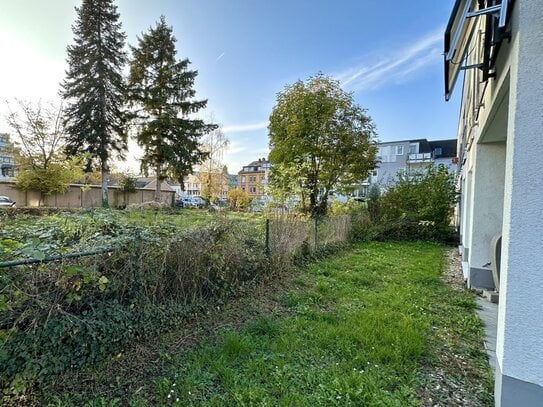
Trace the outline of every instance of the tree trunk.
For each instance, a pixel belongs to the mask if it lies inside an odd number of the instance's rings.
[[[161,164],[157,164],[156,173],[156,178],[155,197],[155,201],[158,202],[156,203],[161,202]]]
[[[309,196],[310,199],[309,208],[312,218],[316,216],[317,206],[317,196],[316,192],[312,191]]]
[[[104,208],[108,208],[109,206],[108,195],[108,188],[109,170],[107,164],[107,162],[103,161],[102,160],[101,169],[101,195],[102,207]]]

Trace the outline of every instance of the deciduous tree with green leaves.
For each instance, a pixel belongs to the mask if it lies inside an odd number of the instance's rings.
[[[50,104],[34,103],[17,100],[17,109],[8,104],[9,113],[6,117],[8,123],[15,133],[16,138],[13,152],[17,166],[16,186],[25,191],[32,190],[41,192],[40,205],[44,195],[65,193],[71,183],[83,177],[84,157],[79,154],[68,159],[63,151],[66,134],[62,119],[63,115],[63,107]]]
[[[326,214],[328,198],[332,192],[348,190],[368,176],[369,171],[375,167],[376,148],[375,143],[375,126],[365,110],[354,103],[352,95],[342,90],[339,82],[320,74],[303,81],[299,81],[286,87],[277,97],[277,102],[270,116],[269,131],[272,169],[270,182],[276,196],[297,195],[303,211],[315,216]]]
[[[124,129],[123,99],[124,85],[122,70],[126,62],[125,43],[125,35],[121,30],[117,9],[112,0],[83,0],[81,7],[76,8],[78,18],[73,28],[75,43],[67,47],[69,66],[66,79],[62,85],[62,95],[67,105],[65,115],[68,134],[67,141],[67,152],[71,154],[86,153],[91,157],[87,167],[89,171],[96,163],[102,172],[102,206],[108,206],[108,184],[109,162],[115,154],[122,158],[127,148],[127,139]]]
[[[159,202],[161,196],[160,185],[163,180],[170,177],[183,183],[183,177],[192,172],[194,165],[200,163],[208,155],[203,151],[200,140],[202,136],[218,127],[213,124],[208,124],[201,120],[190,116],[207,106],[207,100],[194,100],[195,92],[193,88],[197,71],[187,69],[190,63],[188,59],[177,60],[175,45],[176,41],[171,27],[167,25],[163,15],[155,26],[138,38],[138,47],[132,47],[132,56],[128,84],[128,99],[133,109],[133,121],[136,125],[138,144],[143,148],[142,169],[147,173],[150,168],[154,170],[158,181],[155,199]]]

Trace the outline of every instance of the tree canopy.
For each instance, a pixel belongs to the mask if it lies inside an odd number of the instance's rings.
[[[51,104],[43,105],[41,102],[34,104],[17,100],[18,108],[13,110],[9,106],[9,113],[7,117],[7,122],[14,131],[16,136],[14,154],[17,167],[16,186],[23,190],[36,190],[45,195],[64,193],[70,184],[83,176],[83,162],[85,157],[78,155],[67,158],[63,150],[66,133],[62,120],[63,114],[62,108]]]
[[[283,198],[296,195],[304,212],[317,216],[326,213],[328,198],[333,191],[347,191],[366,178],[375,165],[376,152],[375,141],[376,134],[374,124],[364,109],[354,103],[352,95],[342,90],[338,82],[326,76],[320,74],[305,81],[300,81],[288,86],[278,94],[276,104],[271,114],[269,126],[271,174],[270,179],[271,187],[274,194]]]
[[[67,47],[69,69],[63,86],[62,95],[66,102],[65,116],[67,133],[67,152],[71,154],[87,153],[91,159],[87,168],[89,171],[93,164],[98,164],[102,173],[102,206],[107,206],[107,198],[108,162],[114,154],[122,156],[127,147],[127,138],[125,133],[123,107],[124,84],[122,69],[126,62],[125,43],[125,35],[121,30],[117,9],[112,0],[83,0],[81,7],[76,8],[78,18],[73,28],[75,44]]]
[[[213,124],[207,124],[202,120],[190,116],[206,106],[208,100],[194,100],[195,92],[193,88],[197,71],[188,69],[190,62],[187,58],[180,60],[176,59],[175,39],[172,28],[167,25],[163,15],[155,26],[138,38],[138,47],[132,47],[132,56],[128,84],[128,99],[133,109],[133,121],[136,125],[138,144],[143,148],[142,169],[147,173],[151,168],[155,171],[157,179],[161,181],[169,177],[183,183],[183,177],[192,172],[194,165],[199,163],[208,156],[201,148],[201,137],[218,127]],[[156,200],[160,199],[160,182],[157,182]]]

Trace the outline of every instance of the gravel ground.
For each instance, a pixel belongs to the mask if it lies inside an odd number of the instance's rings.
[[[443,281],[452,288],[457,291],[462,291],[466,290],[462,271],[461,260],[461,256],[456,248],[450,248],[445,253],[445,258],[447,263],[442,276]]]
[[[461,344],[465,339],[458,335],[453,326],[436,328],[436,334],[439,342],[437,354],[433,356],[438,358],[423,369],[425,381],[419,394],[423,407],[458,407],[462,406],[477,407],[489,407],[494,405],[485,392],[481,374],[491,374],[490,367],[482,366],[475,362],[470,352],[458,352],[464,346],[466,350],[471,347],[471,351],[484,352],[483,338],[479,343]],[[442,276],[442,281],[456,291],[461,292],[467,291],[464,280],[461,264],[461,256],[456,248],[452,248],[445,251],[445,265]]]

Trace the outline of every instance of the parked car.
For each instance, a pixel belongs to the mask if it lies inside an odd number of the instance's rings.
[[[11,200],[9,197],[5,196],[0,196],[0,208],[15,207],[16,202]]]
[[[195,196],[191,197],[191,203],[193,207],[203,208],[206,204],[206,201],[200,196]]]
[[[205,200],[199,196],[185,196],[180,198],[180,199],[176,201],[176,206],[188,208],[196,208],[194,207],[203,208],[205,205]]]
[[[185,207],[185,203],[183,199],[181,198],[175,200],[175,206],[178,207]]]

